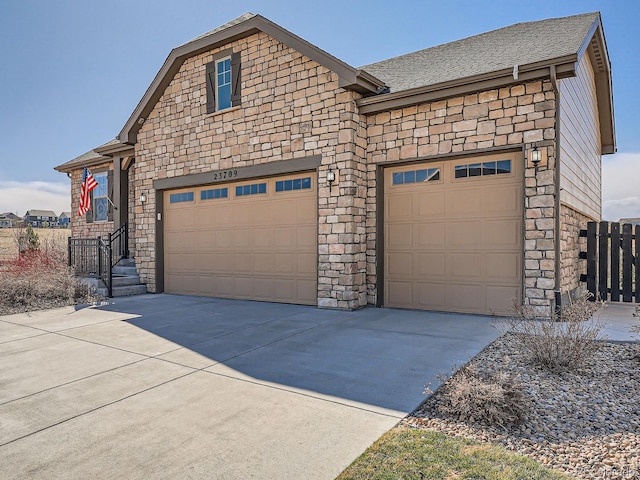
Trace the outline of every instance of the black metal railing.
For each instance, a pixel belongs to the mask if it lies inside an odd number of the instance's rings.
[[[128,257],[128,228],[126,223],[106,237],[88,238],[68,238],[68,260],[69,266],[73,267],[76,275],[95,277],[101,280],[107,289],[109,298],[112,296],[113,267],[121,260]]]

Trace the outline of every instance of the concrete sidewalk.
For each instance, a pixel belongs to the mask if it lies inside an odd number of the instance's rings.
[[[422,401],[424,384],[438,385],[436,375],[468,360],[498,335],[489,317],[381,309],[366,309],[354,312],[319,310],[311,307],[167,295],[147,295],[110,300],[106,306],[76,310],[69,308],[0,317],[0,478],[199,478],[332,479],[376,439]]]

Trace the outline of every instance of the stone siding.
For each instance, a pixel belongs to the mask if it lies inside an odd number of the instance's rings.
[[[581,238],[579,234],[581,229],[586,229],[588,221],[593,221],[593,219],[583,214],[568,206],[563,204],[561,207],[560,229],[561,247],[561,292],[564,299],[586,289],[586,284],[580,281],[580,274],[586,274],[586,259],[580,259],[578,254],[582,251],[586,252],[586,238]]]
[[[79,218],[77,214],[79,203],[83,169],[81,168],[72,172],[71,183],[71,236],[74,238],[95,238],[99,236],[105,236],[113,232],[114,229],[112,221],[86,223],[86,215]],[[107,169],[112,170],[114,165],[110,162],[89,167],[92,173],[103,171]]]
[[[525,188],[524,303],[538,307],[541,313],[549,315],[554,299],[554,193],[555,145],[556,136],[555,121],[556,110],[554,89],[549,81],[538,81],[525,84],[427,103],[372,115],[367,118],[367,144],[369,193],[367,197],[367,232],[369,241],[367,251],[367,283],[368,303],[375,304],[377,300],[376,281],[376,170],[378,165],[403,161],[436,159],[444,156],[486,153],[492,149],[508,147],[524,148],[526,156],[535,142],[543,153],[543,162],[537,173],[528,163],[525,172]]]
[[[144,191],[148,199],[143,207],[136,202],[135,241],[136,258],[143,281],[155,292],[155,198],[153,180],[317,155],[323,155],[319,173],[319,216],[318,253],[319,306],[351,309],[366,305],[365,276],[366,237],[364,227],[366,188],[366,136],[355,106],[356,94],[338,87],[338,76],[294,50],[263,33],[259,33],[186,60],[169,85],[140,130],[135,148],[136,159],[134,199]],[[212,114],[206,114],[205,66],[217,52],[230,48],[241,54],[242,105]],[[329,166],[340,173],[331,191],[325,184],[325,175]]]

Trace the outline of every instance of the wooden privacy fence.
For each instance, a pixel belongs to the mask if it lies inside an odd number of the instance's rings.
[[[603,221],[604,222],[588,222],[587,229],[580,231],[580,236],[587,238],[587,252],[580,252],[580,258],[587,260],[587,274],[581,276],[581,280],[587,283],[587,290],[593,294],[592,300],[600,299],[606,301],[640,302],[640,226]]]

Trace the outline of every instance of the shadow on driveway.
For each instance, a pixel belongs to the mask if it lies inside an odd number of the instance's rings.
[[[169,361],[235,378],[276,385],[280,388],[302,390],[332,397],[346,403],[355,403],[408,414],[424,399],[423,391],[426,384],[439,385],[437,375],[465,362],[498,336],[498,332],[491,326],[492,319],[484,316],[369,308],[353,312],[326,310],[305,306],[160,294],[115,299],[97,309],[124,313],[132,316],[127,322],[176,344],[176,349],[156,357]]]

